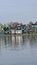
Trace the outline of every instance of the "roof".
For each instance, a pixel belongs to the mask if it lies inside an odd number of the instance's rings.
[[[16,30],[21,30],[21,26],[16,26]]]
[[[37,24],[37,21],[34,23]]]
[[[14,22],[13,25],[15,26],[20,25],[22,24],[18,22]]]
[[[15,27],[11,27],[10,29],[15,29]]]
[[[31,24],[33,25],[37,25],[37,24]]]
[[[9,29],[16,30],[21,30],[21,26],[14,26],[16,27],[12,27]]]

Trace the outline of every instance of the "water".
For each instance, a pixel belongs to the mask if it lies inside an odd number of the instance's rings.
[[[0,65],[37,65],[37,36],[28,36],[24,35],[26,36],[1,36],[0,39]]]

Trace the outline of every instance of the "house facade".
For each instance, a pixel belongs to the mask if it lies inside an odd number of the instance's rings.
[[[21,25],[17,25],[16,28],[16,34],[22,34],[22,32]]]
[[[12,27],[10,28],[11,34],[15,34],[16,30],[15,31],[15,27]]]
[[[22,33],[26,33],[27,32],[26,27],[26,25],[22,25]]]
[[[20,25],[16,25],[18,26],[12,27],[10,28],[11,32],[11,34],[21,34],[22,33],[21,26]]]
[[[32,24],[33,31],[36,32],[37,32],[37,24]]]

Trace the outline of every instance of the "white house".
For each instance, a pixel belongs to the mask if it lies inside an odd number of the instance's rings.
[[[15,32],[15,28],[13,27],[10,28],[11,34],[14,34]]]
[[[22,30],[20,25],[19,24],[16,28],[16,34],[22,34]]]
[[[16,34],[22,34],[22,30],[16,30]]]

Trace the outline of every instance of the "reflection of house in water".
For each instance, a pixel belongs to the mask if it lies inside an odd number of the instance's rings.
[[[22,42],[22,36],[12,36],[12,44],[15,48],[15,46],[20,46]]]
[[[16,41],[18,44],[19,46],[21,44],[22,40],[22,36],[16,36]]]

